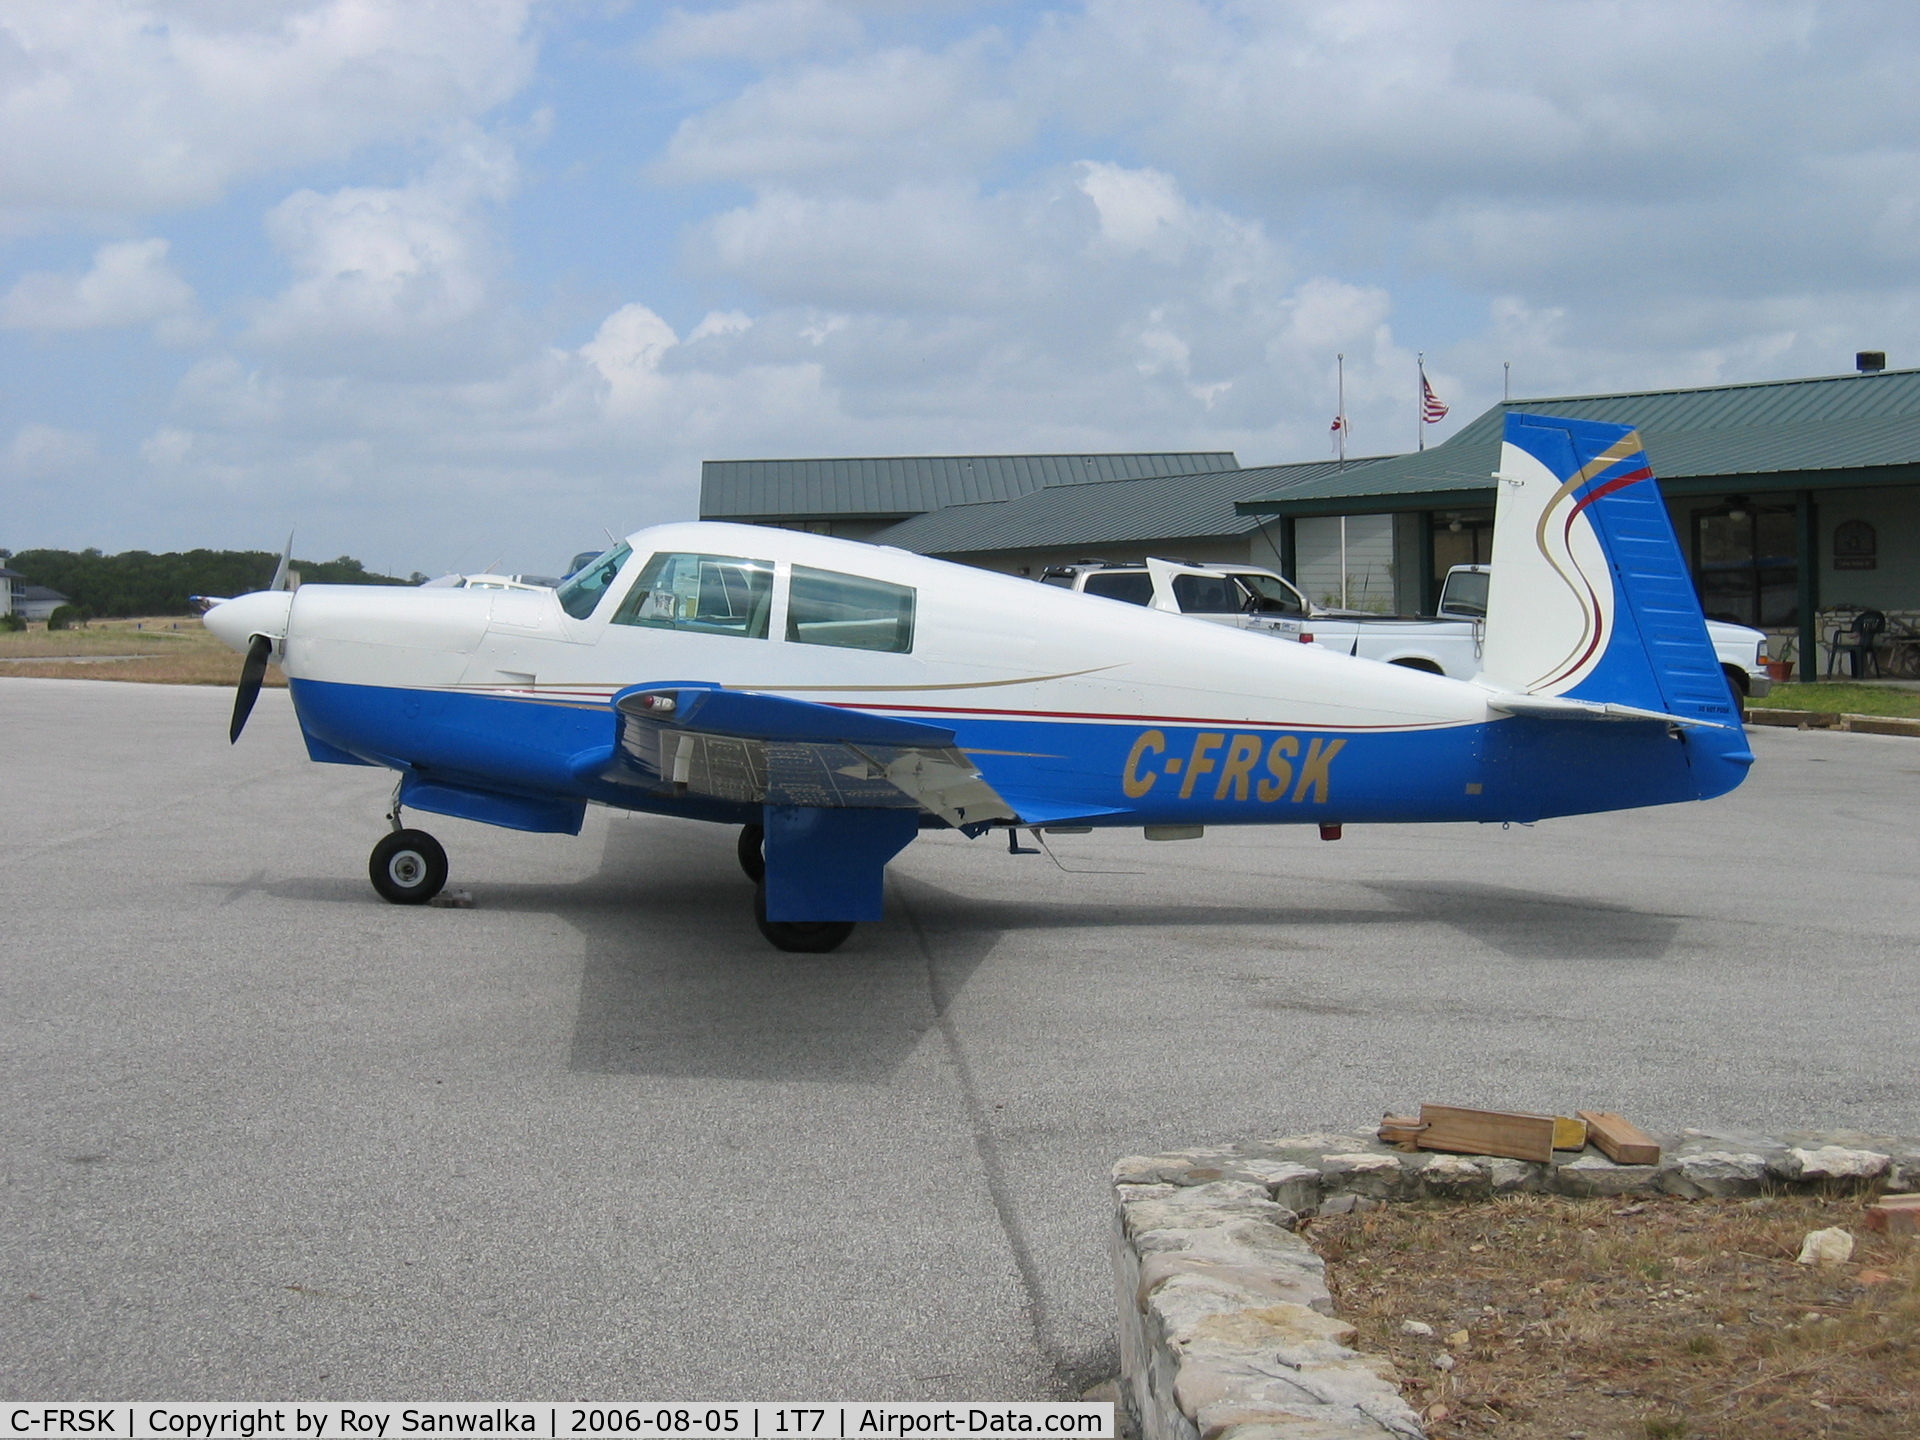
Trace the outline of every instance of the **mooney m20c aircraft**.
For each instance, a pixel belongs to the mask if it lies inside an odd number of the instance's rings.
[[[1142,827],[1149,838],[1189,838],[1209,824],[1316,824],[1327,839],[1356,822],[1517,821],[1711,798],[1739,785],[1752,759],[1638,434],[1622,426],[1511,414],[1505,425],[1482,675],[1468,683],[881,548],[778,529],[707,523],[672,524],[633,534],[551,592],[313,586],[245,595],[212,608],[205,624],[247,657],[231,735],[237,738],[271,657],[282,665],[311,758],[399,771],[389,833],[371,855],[372,883],[391,902],[424,903],[446,883],[446,855],[429,834],[401,827],[402,806],[528,831],[578,833],[588,802],[740,826],[740,863],[757,882],[758,926],[782,950],[828,951],[881,911],[885,864],[923,829]]]

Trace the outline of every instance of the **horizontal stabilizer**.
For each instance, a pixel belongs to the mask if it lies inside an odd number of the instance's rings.
[[[1722,729],[1736,728],[1710,721],[1623,704],[1580,700],[1544,695],[1506,692],[1489,696],[1489,705],[1500,712],[1528,718],[1552,720],[1661,722],[1683,726]]]
[[[773,695],[724,690],[707,683],[683,682],[632,687],[614,697],[620,725],[616,744],[601,780],[746,804],[809,809],[923,809],[957,827],[1017,817],[957,746],[952,730]]]

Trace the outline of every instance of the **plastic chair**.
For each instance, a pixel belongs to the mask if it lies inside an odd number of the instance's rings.
[[[1843,654],[1850,656],[1850,672],[1853,679],[1863,678],[1866,665],[1871,664],[1875,677],[1880,677],[1882,672],[1876,651],[1880,636],[1887,623],[1885,613],[1875,610],[1864,610],[1855,616],[1849,626],[1831,632],[1828,643],[1829,653],[1828,678],[1833,676],[1839,657]]]

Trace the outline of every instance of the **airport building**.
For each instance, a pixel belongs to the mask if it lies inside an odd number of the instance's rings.
[[[1432,449],[1395,456],[1241,468],[1230,453],[969,457],[709,462],[703,477],[702,517],[794,526],[873,541],[1011,573],[1037,575],[1049,563],[1156,556],[1261,563],[1288,575],[1319,604],[1429,614],[1448,567],[1488,560],[1501,430],[1506,410],[1632,424],[1640,430],[1707,614],[1768,630],[1771,653],[1810,679],[1827,669],[1830,641],[1864,609],[1889,617],[1878,661],[1905,674],[1919,671],[1920,602],[1920,370],[1886,371],[1882,357],[1864,353],[1855,374],[1724,386],[1515,400],[1492,408]]]

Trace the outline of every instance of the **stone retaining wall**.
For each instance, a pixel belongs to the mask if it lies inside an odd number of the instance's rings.
[[[1321,1134],[1123,1159],[1112,1168],[1116,1205],[1113,1250],[1122,1365],[1120,1401],[1149,1440],[1420,1440],[1424,1433],[1414,1412],[1401,1400],[1391,1362],[1349,1348],[1354,1329],[1335,1318],[1321,1259],[1294,1230],[1302,1215],[1343,1213],[1410,1198],[1473,1199],[1529,1191],[1581,1197],[1662,1194],[1688,1198],[1731,1197],[1844,1183],[1877,1184],[1896,1192],[1920,1191],[1920,1141],[1844,1131],[1771,1134],[1690,1132],[1659,1137],[1664,1157],[1657,1166],[1618,1166],[1593,1149],[1545,1163],[1395,1150],[1371,1136]]]

